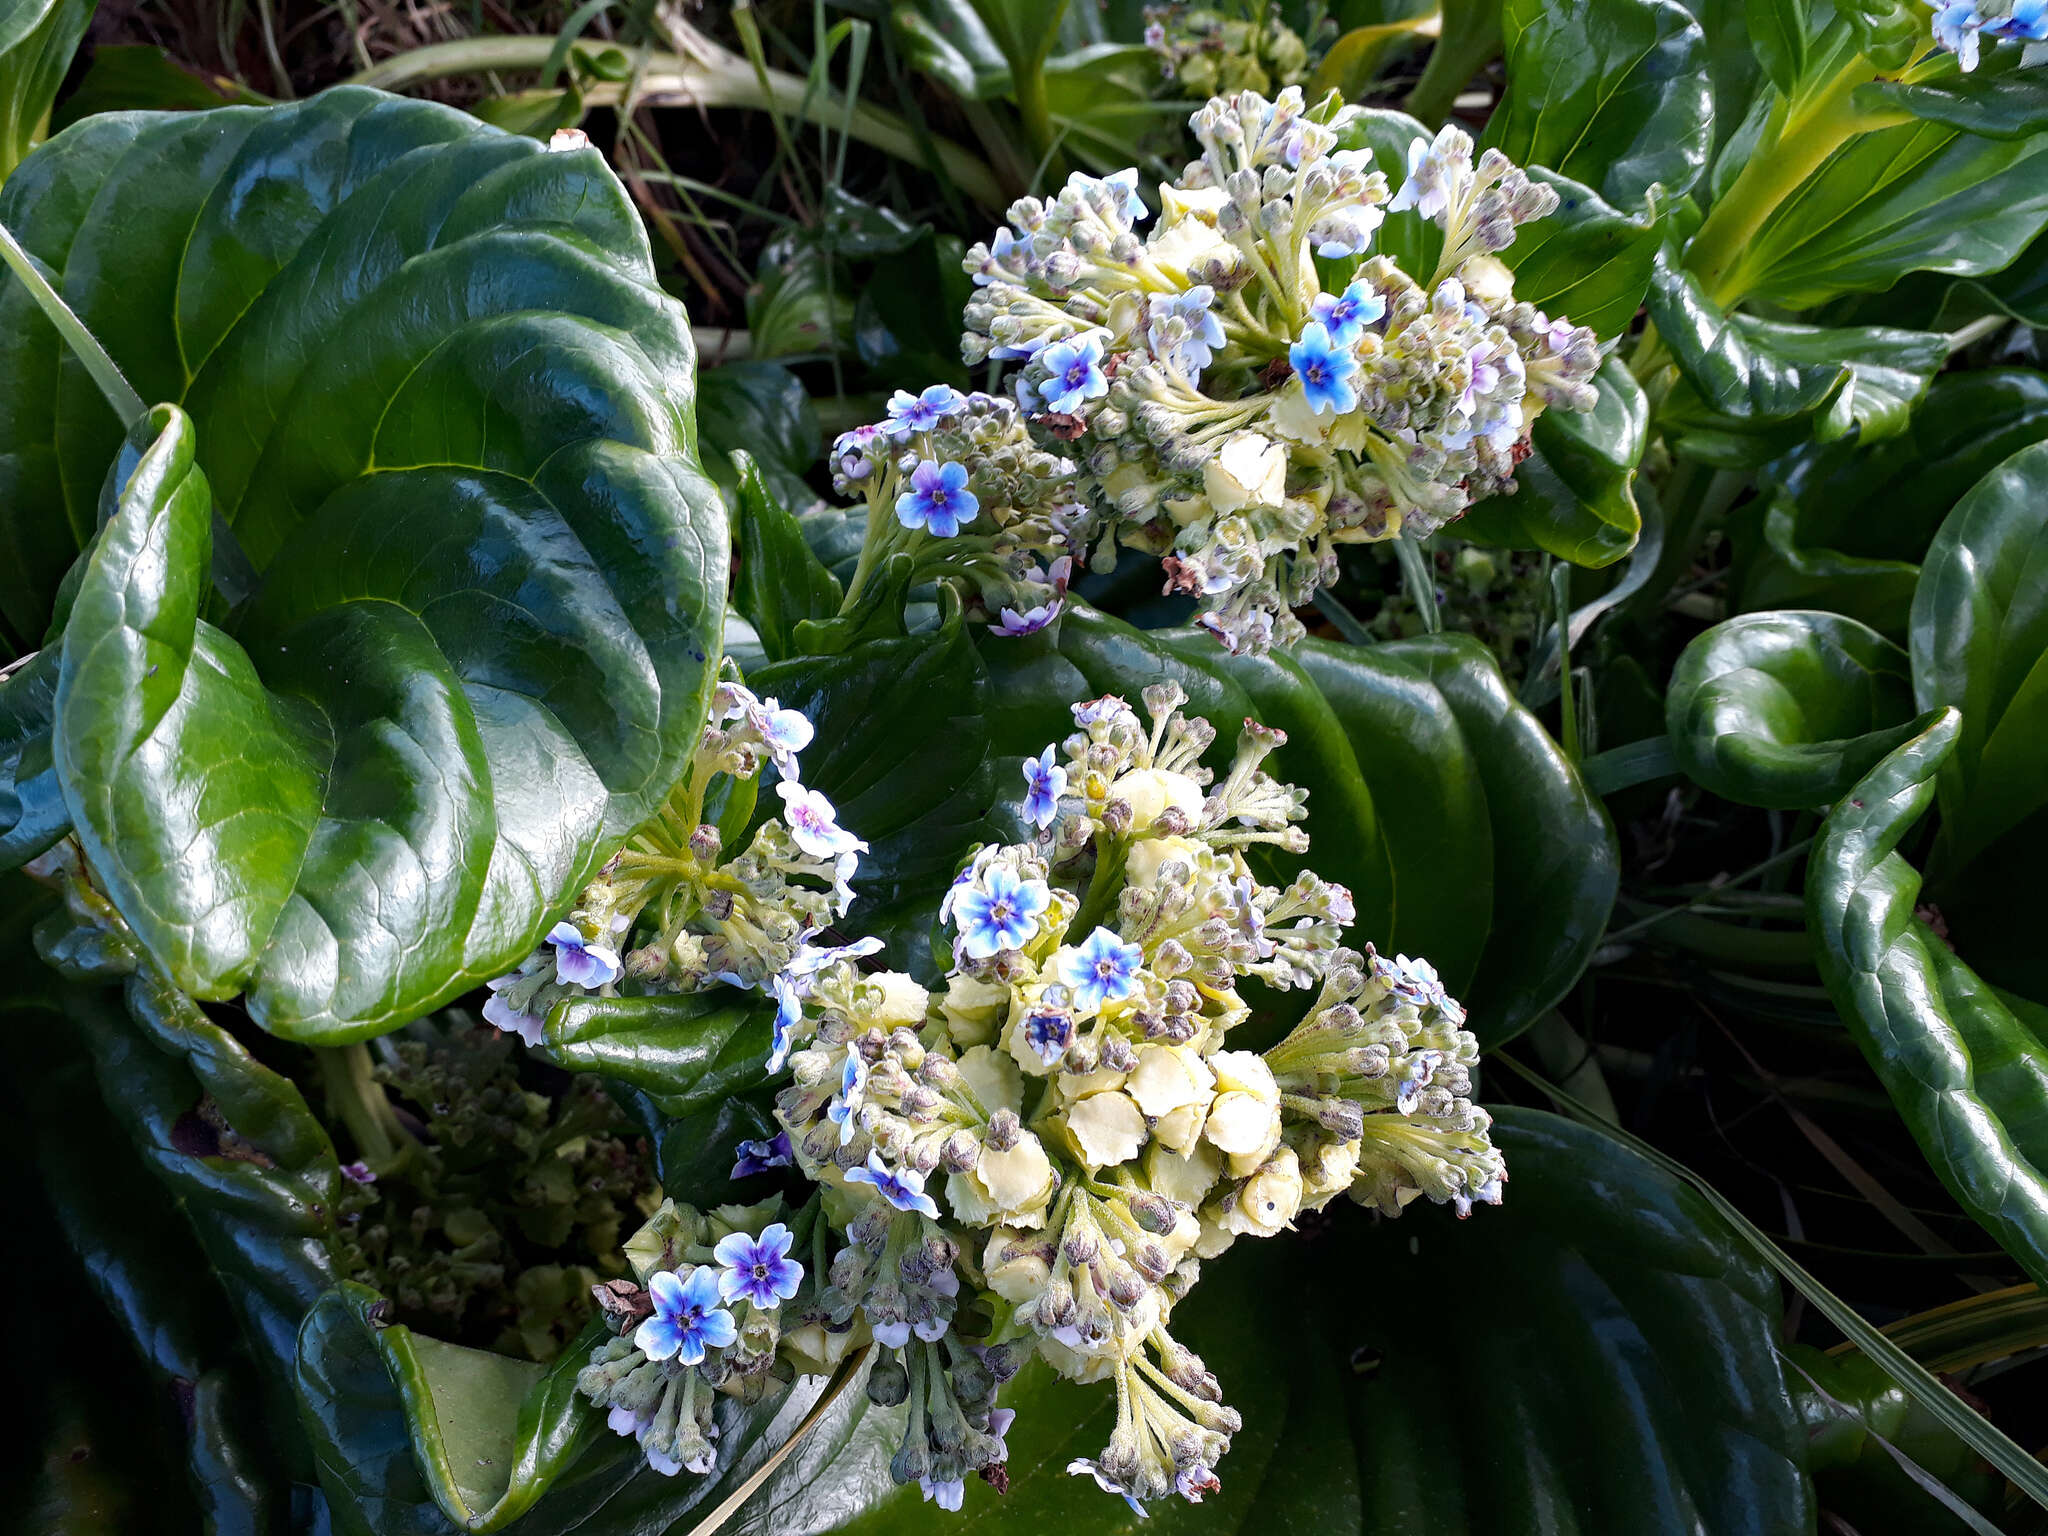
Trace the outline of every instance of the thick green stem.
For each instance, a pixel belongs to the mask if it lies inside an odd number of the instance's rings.
[[[346,1125],[362,1158],[377,1172],[387,1172],[415,1142],[401,1125],[382,1085],[377,1082],[366,1045],[358,1042],[339,1047],[315,1048],[329,1105]]]
[[[142,417],[147,407],[103,347],[44,277],[39,267],[4,224],[0,224],[0,259],[18,277],[67,344],[80,359],[125,428]]]
[[[1726,307],[1743,297],[1752,279],[1744,264],[1754,240],[1770,216],[1841,147],[1858,134],[1909,120],[1902,114],[1862,111],[1853,104],[1855,89],[1878,78],[1877,67],[1859,53],[1808,100],[1777,105],[1755,151],[1728,191],[1717,201],[1688,248],[1685,261],[1711,300]]]
[[[746,59],[722,51],[703,60],[665,52],[651,52],[634,100],[641,106],[684,105],[778,111],[807,122],[845,130],[850,136],[909,163],[923,165],[926,157],[912,128],[897,115],[863,102],[849,106],[837,91],[812,88],[804,79],[770,68],[759,78]],[[351,83],[394,89],[409,82],[495,71],[539,71],[547,62],[555,41],[549,36],[474,37],[410,50],[353,77]],[[992,209],[1009,201],[989,164],[954,142],[933,136],[928,140],[943,172],[971,198]],[[624,88],[616,82],[592,81],[583,98],[591,106],[617,106]]]

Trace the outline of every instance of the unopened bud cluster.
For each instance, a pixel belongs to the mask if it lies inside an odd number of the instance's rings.
[[[1300,35],[1282,19],[1279,6],[1262,6],[1263,15],[1250,18],[1207,7],[1173,3],[1146,5],[1143,41],[1160,58],[1162,75],[1181,97],[1197,99],[1249,90],[1268,95],[1283,87],[1299,84],[1309,72],[1309,48]]]
[[[665,804],[604,867],[569,915],[513,974],[492,980],[484,1017],[496,1026],[539,1045],[549,1011],[564,998],[616,994],[622,985],[640,993],[701,990],[716,985],[783,990],[800,986],[818,956],[804,941],[851,904],[851,877],[867,844],[842,827],[827,797],[801,782],[798,755],[811,741],[814,729],[802,713],[757,697],[732,677],[716,685],[709,720],[681,779]],[[783,813],[764,822],[742,848],[728,850],[728,834],[707,815],[743,823],[765,764],[777,768]]]
[[[830,1328],[866,1327],[886,1354],[871,1390],[921,1392],[894,1469],[950,1505],[969,1471],[998,1480],[1000,1428],[982,1429],[983,1391],[1035,1353],[1072,1380],[1115,1382],[1120,1410],[1107,1447],[1071,1468],[1138,1502],[1174,1494],[1199,1501],[1240,1424],[1213,1375],[1169,1333],[1170,1314],[1209,1259],[1243,1235],[1270,1236],[1342,1192],[1392,1215],[1420,1194],[1458,1207],[1498,1199],[1503,1170],[1468,1090],[1477,1045],[1426,963],[1358,954],[1340,945],[1354,911],[1347,891],[1305,872],[1283,888],[1262,884],[1244,856],[1258,845],[1302,852],[1305,792],[1274,780],[1264,765],[1284,735],[1249,722],[1220,778],[1200,764],[1216,732],[1180,710],[1185,694],[1170,683],[1146,691],[1147,721],[1117,697],[1074,706],[1074,734],[1025,763],[1024,819],[1038,830],[1031,842],[977,849],[941,905],[955,961],[941,991],[840,958],[819,969],[788,1026],[790,1079],[775,1108],[793,1161],[824,1188],[823,1211],[845,1237],[820,1302]],[[1250,1012],[1237,987],[1248,976],[1276,988],[1317,990],[1305,1023],[1271,1052],[1231,1049],[1229,1034]]]
[[[971,247],[965,261],[980,290],[966,311],[965,357],[1022,361],[1015,389],[1037,432],[1061,442],[1110,538],[1162,557],[1169,589],[1197,597],[1200,621],[1234,650],[1260,650],[1303,632],[1291,613],[1336,574],[1336,545],[1432,532],[1479,500],[1511,491],[1535,419],[1545,407],[1588,408],[1599,358],[1594,334],[1514,300],[1512,274],[1497,258],[1521,225],[1553,212],[1557,195],[1489,149],[1474,164],[1471,138],[1453,127],[1412,146],[1403,186],[1393,197],[1368,148],[1341,147],[1362,135],[1359,110],[1330,99],[1310,112],[1292,87],[1270,100],[1250,90],[1212,100],[1190,119],[1204,153],[1161,193],[1162,215],[1143,238],[1134,171],[1101,180],[1077,173],[1053,199],[1021,198],[991,242]],[[1368,251],[1386,215],[1410,210],[1439,227],[1442,255],[1426,277]]]

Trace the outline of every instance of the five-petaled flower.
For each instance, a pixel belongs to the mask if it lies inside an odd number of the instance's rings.
[[[979,499],[967,486],[969,475],[965,466],[956,462],[939,463],[929,460],[919,463],[910,476],[910,489],[899,495],[895,509],[899,523],[908,529],[921,529],[935,537],[948,538],[957,535],[963,523],[973,521],[979,509]]]
[[[605,944],[586,939],[581,929],[573,922],[561,921],[549,932],[548,941],[556,951],[556,973],[563,982],[588,989],[593,989],[615,982],[623,972],[617,952]]]
[[[881,1161],[879,1153],[870,1151],[866,1164],[848,1170],[845,1176],[848,1183],[866,1183],[872,1185],[893,1208],[903,1211],[917,1211],[934,1219],[939,1215],[936,1203],[924,1190],[924,1176],[914,1168],[891,1170]]]
[[[720,1305],[719,1273],[707,1265],[692,1268],[688,1279],[681,1279],[672,1271],[661,1271],[651,1277],[648,1288],[655,1314],[639,1325],[633,1336],[634,1345],[652,1360],[675,1359],[686,1366],[701,1363],[708,1349],[733,1344],[738,1334],[732,1314]]]
[[[1386,313],[1386,301],[1366,281],[1352,282],[1340,295],[1320,294],[1312,301],[1311,310],[1314,319],[1322,324],[1333,343],[1348,349],[1358,340],[1367,325],[1380,319]]]
[[[751,1177],[779,1167],[791,1166],[794,1161],[794,1154],[787,1132],[779,1131],[773,1138],[765,1140],[741,1140],[736,1147],[736,1161],[730,1176],[735,1180]]]
[[[1128,997],[1137,989],[1136,972],[1143,962],[1143,951],[1136,945],[1127,943],[1105,928],[1097,927],[1078,949],[1063,950],[1057,959],[1060,979],[1070,989],[1077,1007],[1087,1012]]]
[[[1348,347],[1339,346],[1321,321],[1311,321],[1306,325],[1300,339],[1289,348],[1289,360],[1301,383],[1313,411],[1318,414],[1328,411],[1341,415],[1357,408],[1359,396],[1352,380],[1358,371],[1358,362]]]
[[[815,858],[830,858],[849,852],[867,851],[868,844],[837,824],[837,812],[828,799],[818,791],[784,780],[775,786],[785,805],[785,815],[791,835],[801,851]]]
[[[1069,341],[1053,343],[1042,350],[1037,357],[1049,376],[1038,391],[1045,411],[1056,414],[1072,414],[1087,400],[1100,398],[1108,393],[1109,383],[1103,368],[1103,333],[1091,331]]]
[[[773,1309],[796,1294],[804,1274],[802,1265],[788,1257],[793,1237],[787,1225],[778,1222],[766,1226],[757,1239],[739,1231],[726,1235],[714,1247],[714,1256],[724,1268],[717,1278],[718,1292],[727,1303],[744,1299],[760,1309]]]
[[[1037,758],[1026,757],[1022,769],[1027,788],[1022,810],[1025,817],[1041,829],[1048,827],[1057,815],[1058,801],[1067,788],[1068,776],[1064,767],[1054,762],[1054,747],[1049,744]]]
[[[1073,1019],[1065,1009],[1042,1007],[1027,1015],[1023,1028],[1025,1042],[1045,1064],[1050,1065],[1064,1055],[1073,1038]]]
[[[915,396],[897,389],[887,406],[887,420],[882,427],[890,436],[900,439],[933,429],[942,418],[957,414],[966,408],[966,396],[945,384],[933,384]]]
[[[953,910],[960,929],[962,950],[968,958],[986,959],[1008,949],[1021,948],[1036,931],[1037,919],[1050,903],[1050,890],[1043,881],[1020,879],[1013,870],[997,864],[988,870],[984,883],[961,892]]]

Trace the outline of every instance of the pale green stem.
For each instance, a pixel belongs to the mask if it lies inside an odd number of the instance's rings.
[[[916,134],[899,116],[866,103],[847,104],[835,90],[813,89],[804,79],[771,68],[758,74],[744,58],[721,51],[702,59],[664,52],[651,53],[635,99],[640,106],[684,105],[777,111],[813,124],[844,128],[853,137],[908,163],[926,163]],[[470,38],[411,50],[355,75],[350,83],[393,89],[412,82],[493,71],[538,71],[546,62],[554,41],[547,36]],[[954,142],[933,136],[928,139],[944,173],[971,198],[988,207],[1002,207],[1008,200],[989,164]],[[585,101],[591,106],[616,106],[622,93],[619,83],[596,81],[585,92]]]
[[[12,270],[87,370],[125,428],[137,421],[145,414],[145,404],[103,347],[44,277],[40,268],[4,224],[0,224],[0,259]]]

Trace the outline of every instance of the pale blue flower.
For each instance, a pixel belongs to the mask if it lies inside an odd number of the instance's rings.
[[[837,824],[837,811],[822,793],[785,779],[775,786],[785,805],[785,820],[792,837],[801,851],[815,858],[833,858],[846,853],[867,851],[868,844]]]
[[[866,1183],[872,1185],[893,1208],[903,1211],[917,1211],[933,1219],[939,1215],[936,1203],[924,1190],[924,1176],[914,1168],[891,1170],[881,1161],[878,1152],[870,1151],[865,1167],[855,1167],[846,1172],[847,1183]]]
[[[896,391],[887,405],[887,420],[881,429],[899,441],[914,434],[931,431],[942,419],[965,411],[967,404],[966,396],[945,384],[933,384],[914,396],[903,390]]]
[[[1103,184],[1122,195],[1122,211],[1126,219],[1133,222],[1140,221],[1148,216],[1148,210],[1137,190],[1139,175],[1137,167],[1128,167],[1103,179]]]
[[[545,1019],[544,1015],[516,1010],[501,995],[502,990],[526,979],[522,973],[490,979],[486,984],[492,995],[486,999],[482,1012],[484,1020],[504,1032],[516,1034],[530,1047],[539,1047],[544,1039]]]
[[[1386,301],[1365,280],[1358,280],[1349,285],[1341,295],[1319,294],[1311,305],[1311,316],[1322,324],[1334,344],[1346,348],[1352,347],[1364,333],[1367,325],[1380,319],[1386,312]]]
[[[1147,344],[1154,355],[1170,361],[1193,382],[1198,382],[1202,371],[1212,362],[1214,350],[1224,346],[1226,339],[1220,320],[1213,312],[1214,290],[1204,283],[1177,294],[1155,294],[1148,301]]]
[[[1310,321],[1304,329],[1301,338],[1290,347],[1289,360],[1302,385],[1314,413],[1320,414],[1327,410],[1340,416],[1358,407],[1358,395],[1353,380],[1358,371],[1358,361],[1348,348],[1335,344],[1325,326],[1320,321]]]
[[[936,1503],[938,1507],[949,1512],[959,1512],[963,1505],[965,1484],[963,1479],[955,1479],[936,1481],[927,1476],[920,1476],[919,1485],[925,1500]]]
[[[775,974],[770,983],[777,1007],[772,1026],[771,1047],[768,1069],[771,1074],[781,1073],[792,1043],[792,1031],[802,1017],[801,998],[794,980],[785,972]]]
[[[1425,219],[1435,219],[1449,206],[1442,166],[1429,141],[1419,136],[1412,140],[1407,153],[1407,176],[1398,192],[1384,207],[1389,214],[1412,210]]]
[[[961,933],[961,949],[968,958],[986,959],[1006,949],[1021,948],[1035,934],[1038,916],[1050,905],[1050,889],[1042,880],[1021,880],[1008,866],[994,865],[988,871],[984,882],[960,893],[952,908]]]
[[[556,952],[556,973],[566,983],[591,990],[615,982],[623,971],[617,953],[607,945],[585,938],[580,928],[571,921],[558,922],[546,937]]]
[[[1382,209],[1373,204],[1355,204],[1327,211],[1316,220],[1310,232],[1316,243],[1316,255],[1326,259],[1339,259],[1362,255],[1369,248],[1373,234],[1385,219]]]
[[[842,1146],[850,1141],[858,1127],[859,1113],[863,1106],[868,1068],[856,1045],[848,1043],[840,1088],[826,1107],[828,1121],[840,1126],[840,1141]]]
[[[1008,258],[1017,244],[1014,234],[1008,226],[998,228],[989,246],[989,255],[972,274],[972,282],[978,286],[985,286],[1001,277],[1007,277]]]
[[[1072,414],[1087,400],[1100,398],[1108,393],[1108,379],[1101,366],[1103,355],[1102,332],[1091,331],[1071,340],[1050,344],[1039,353],[1038,361],[1046,370],[1047,380],[1037,388],[1046,411],[1056,414]]]
[[[671,1271],[660,1271],[650,1278],[648,1290],[655,1314],[639,1325],[633,1337],[634,1345],[652,1360],[674,1359],[686,1366],[702,1362],[709,1348],[727,1347],[737,1339],[737,1328],[730,1312],[720,1306],[718,1274],[709,1266],[697,1266],[684,1281]]]
[[[974,520],[979,504],[977,496],[967,488],[968,470],[960,463],[949,461],[942,464],[928,460],[920,462],[911,475],[911,489],[898,496],[895,509],[899,523],[906,528],[923,530],[938,538],[954,537],[962,524]]]
[[[1068,1463],[1067,1472],[1071,1475],[1091,1475],[1102,1490],[1122,1497],[1132,1511],[1142,1518],[1147,1517],[1147,1513],[1142,1504],[1123,1483],[1117,1480],[1092,1459],[1078,1458]]]
[[[803,1279],[803,1266],[788,1257],[793,1239],[788,1226],[779,1222],[766,1226],[757,1239],[739,1231],[727,1235],[714,1247],[714,1258],[726,1268],[718,1275],[719,1294],[726,1302],[745,1300],[762,1309],[773,1309],[796,1294]]]
[[[1059,797],[1066,792],[1068,777],[1065,768],[1054,761],[1054,746],[1048,745],[1038,757],[1025,759],[1022,768],[1027,788],[1023,809],[1024,816],[1041,830],[1050,825],[1057,815]]]
[[[1070,989],[1077,1007],[1084,1011],[1099,1010],[1104,1004],[1128,998],[1137,989],[1136,971],[1143,965],[1143,952],[1137,945],[1126,943],[1105,928],[1097,927],[1078,949],[1064,950],[1058,960],[1059,979]]]

